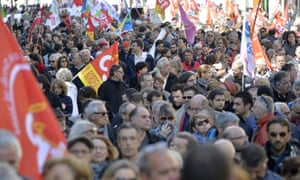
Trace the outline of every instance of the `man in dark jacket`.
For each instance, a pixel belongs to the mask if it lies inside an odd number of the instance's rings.
[[[292,140],[291,137],[290,125],[289,124],[285,119],[281,118],[275,118],[267,123],[267,132],[268,140],[265,146],[265,148],[268,158],[269,159],[267,164],[269,170],[279,174],[281,173],[281,169],[282,165],[283,162],[286,157],[294,157],[300,154],[299,149],[299,144],[296,140]]]
[[[99,87],[98,91],[98,95],[100,99],[107,102],[107,104],[112,112],[112,113],[116,114],[118,111],[119,107],[122,103],[122,97],[121,97],[124,91],[128,88],[127,84],[123,82],[124,71],[121,65],[113,65],[110,70],[110,76],[108,80],[107,80]]]

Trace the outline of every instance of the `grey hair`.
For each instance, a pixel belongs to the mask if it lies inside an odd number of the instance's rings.
[[[132,104],[135,105],[133,103],[129,102],[124,102],[126,103],[122,103],[119,108],[118,113],[121,114],[128,112],[127,111],[127,107]]]
[[[156,109],[160,109],[160,108],[162,105],[167,103],[167,102],[163,100],[159,100],[154,102],[151,104],[151,111],[154,112],[155,112]]]
[[[56,74],[56,78],[60,80],[66,81],[67,82],[71,82],[73,78],[72,72],[67,68],[60,68]]]
[[[21,179],[17,174],[15,170],[8,164],[4,162],[0,162],[0,174],[1,180],[21,180]]]
[[[263,105],[268,113],[273,113],[274,111],[274,103],[273,99],[269,96],[261,95],[262,96],[258,96],[256,99],[257,102],[258,100],[259,104]]]
[[[164,67],[164,62],[169,61],[168,58],[164,57],[163,57],[159,59],[156,66],[157,68]]]
[[[100,100],[92,100],[87,106],[85,109],[85,112],[84,112],[87,118],[90,119],[91,115],[96,112],[98,111],[98,107],[101,106],[105,106],[105,102]]]
[[[171,151],[173,150],[168,149],[166,144],[165,142],[161,142],[155,144],[149,145],[144,148],[138,153],[136,161],[136,165],[137,165],[141,173],[149,176],[151,173],[151,165],[149,157],[152,155],[163,153],[168,156],[175,160],[178,160],[178,165],[181,166],[182,160],[180,161],[178,157],[181,157],[176,155]]]
[[[54,53],[50,55],[49,58],[50,60],[53,56],[54,57],[56,61],[57,61],[60,56],[63,56],[59,53]]]
[[[283,113],[281,111],[281,107],[286,106],[288,108],[289,108],[287,104],[283,102],[275,102],[274,105],[275,110],[281,113]]]
[[[96,129],[96,125],[93,123],[87,120],[84,120],[80,119],[82,120],[77,120],[73,126],[71,127],[68,137],[68,141],[81,136],[84,132],[92,127],[93,128],[95,127]]]
[[[215,124],[216,126],[221,128],[225,128],[226,124],[230,122],[235,123],[239,123],[239,119],[238,116],[231,112],[224,111],[226,112],[221,112],[216,115]]]
[[[0,151],[2,148],[11,147],[16,147],[18,158],[19,159],[21,159],[22,155],[22,150],[21,145],[19,141],[15,135],[11,132],[3,129],[0,129]]]

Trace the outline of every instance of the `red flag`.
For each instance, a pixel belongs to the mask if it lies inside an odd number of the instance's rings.
[[[1,20],[0,25],[1,42],[0,47],[1,48],[0,55],[0,75],[1,79],[0,84],[0,96],[2,97],[0,103],[0,113],[1,115],[0,128],[8,130],[15,134],[21,144],[23,152],[23,156],[21,160],[19,172],[23,175],[30,177],[32,179],[40,179],[40,175],[42,170],[42,166],[49,157],[63,156],[65,152],[66,143],[65,139],[51,108],[47,100],[41,91],[39,86],[33,74],[29,65],[23,57],[21,50],[13,36]]]
[[[73,3],[77,6],[82,6],[83,4],[83,0],[73,0]]]
[[[29,40],[32,41],[32,32],[35,27],[43,22],[43,20],[44,8],[42,7],[36,16],[31,25],[30,29]]]
[[[83,69],[78,73],[78,76],[82,82],[85,86],[91,86],[95,89],[98,89],[103,82],[104,81],[109,77],[109,70],[113,64],[117,64],[119,63],[118,56],[118,42],[115,42],[112,46],[105,50]]]

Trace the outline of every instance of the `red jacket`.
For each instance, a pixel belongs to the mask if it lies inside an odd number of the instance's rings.
[[[274,118],[274,113],[271,113],[267,115],[258,120],[258,123],[257,121],[258,128],[254,136],[253,142],[260,145],[264,146],[268,139],[267,138],[267,122],[273,118]]]

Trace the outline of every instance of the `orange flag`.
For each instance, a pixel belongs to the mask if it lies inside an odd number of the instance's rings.
[[[53,157],[63,156],[65,152],[66,142],[63,134],[60,129],[54,114],[47,100],[41,91],[37,82],[33,75],[30,67],[23,57],[21,50],[13,36],[1,20],[0,25],[1,42],[0,47],[0,75],[1,79],[0,84],[0,96],[2,97],[0,103],[0,113],[1,115],[0,128],[8,130],[15,134],[21,144],[23,152],[23,156],[21,160],[19,172],[23,175],[36,180],[41,179],[40,176],[43,165],[48,158]]]
[[[211,10],[210,1],[209,0],[207,1],[206,12],[207,10],[206,19],[206,24],[210,26],[212,24],[211,17]]]
[[[118,42],[115,42],[112,46],[105,50],[90,63],[83,68],[78,74],[78,76],[82,82],[85,86],[91,86],[96,90],[98,89],[103,82],[104,81],[108,79],[109,75],[109,71],[111,67],[113,64],[117,64],[119,63],[118,56]]]

